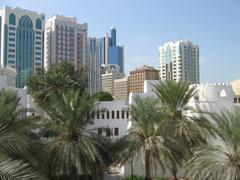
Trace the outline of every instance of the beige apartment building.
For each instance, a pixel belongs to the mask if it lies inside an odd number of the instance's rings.
[[[127,77],[125,77],[121,79],[116,79],[114,82],[114,100],[117,101],[126,101],[126,102],[128,101],[129,91],[129,78]]]
[[[157,70],[150,66],[144,65],[135,70],[130,72],[129,83],[129,94],[130,92],[135,93],[143,93],[144,91],[144,81],[147,80],[159,80],[159,70]]]
[[[114,95],[114,82],[116,79],[120,79],[124,77],[124,74],[119,72],[112,72],[110,73],[106,73],[101,75],[101,89],[102,91],[106,91],[110,93],[113,97]]]
[[[78,23],[76,18],[62,16],[58,15],[54,15],[47,20],[45,26],[45,43],[44,47],[45,49],[44,58],[45,62],[44,64],[46,68],[51,64],[58,63],[64,60],[74,63],[75,65],[82,64],[87,65],[87,34],[88,30],[87,23],[82,24]]]

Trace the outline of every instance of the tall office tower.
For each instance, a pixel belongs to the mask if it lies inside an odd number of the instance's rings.
[[[114,95],[114,81],[117,79],[123,78],[124,76],[124,74],[119,72],[112,72],[110,73],[106,73],[101,75],[101,89],[102,91],[106,91],[110,93],[113,97]]]
[[[143,93],[144,91],[144,81],[147,80],[159,80],[159,71],[150,66],[144,65],[135,70],[130,72],[129,85],[129,92],[136,93]]]
[[[112,27],[110,31],[111,36],[109,38],[108,33],[106,33],[104,38],[101,38],[100,43],[100,58],[101,64],[115,64],[119,66],[120,66],[120,72],[123,73],[124,71],[124,50],[123,46],[119,46],[117,45],[116,28],[114,27]]]
[[[46,67],[51,64],[58,63],[64,60],[71,62],[75,65],[82,64],[87,66],[87,32],[88,30],[87,23],[81,24],[78,23],[76,18],[60,16],[58,15],[54,15],[47,20],[45,26],[45,49],[44,58]]]
[[[112,26],[110,30],[111,36],[111,46],[116,46],[116,29],[113,25],[113,28]]]
[[[100,47],[99,40],[95,38],[88,38],[87,44],[88,50],[88,62],[89,76],[88,80],[89,90],[91,94],[93,94],[99,92],[101,89],[101,72],[100,55]]]
[[[129,78],[127,77],[123,77],[125,78],[119,79],[114,80],[114,101],[123,101],[128,102],[129,90]]]
[[[192,42],[183,40],[179,40],[177,41],[173,41],[166,43],[163,45],[159,47],[160,55],[160,78],[163,80],[168,80],[181,81],[179,80],[187,81],[191,83],[199,83],[200,76],[199,69],[199,47],[198,45],[194,45]]]
[[[43,67],[43,61],[44,23],[45,19],[44,14],[40,14],[38,13],[17,8],[3,7],[5,8],[0,9],[0,61],[2,66],[9,66],[16,69],[17,73],[16,82],[16,86],[20,88],[24,87],[26,85],[28,77],[33,75],[36,67]]]

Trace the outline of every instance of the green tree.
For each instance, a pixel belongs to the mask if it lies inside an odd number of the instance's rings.
[[[195,149],[194,148],[194,153],[192,158],[188,161],[187,166],[187,176],[189,180],[196,179],[200,179],[205,180],[209,179],[214,180],[236,180],[240,179],[240,109],[238,108],[231,112],[222,112],[219,114],[215,114],[210,117],[215,121],[218,133],[218,138],[211,140],[209,144],[203,145]]]
[[[167,131],[164,130],[163,121],[162,121],[165,117],[163,111],[159,105],[158,100],[150,98],[144,98],[136,97],[134,100],[134,104],[131,109],[131,113],[134,125],[130,128],[127,135],[120,139],[116,141],[116,146],[114,150],[116,154],[116,164],[122,165],[134,156],[134,158],[140,158],[143,154],[145,165],[145,179],[147,180],[152,179],[153,175],[151,171],[156,167],[161,167],[164,172],[166,167],[170,167],[172,163],[180,163],[179,159],[181,159],[181,153],[177,151],[176,142],[168,135]]]
[[[27,136],[27,131],[28,133],[31,126],[31,121],[25,117],[26,113],[26,109],[22,108],[19,103],[20,99],[17,95],[17,93],[13,91],[0,90],[0,179],[6,179],[10,180],[17,179],[40,179],[42,178],[39,171],[37,171],[37,167],[34,166],[37,161],[33,155],[32,157],[32,148],[31,150],[32,145]]]
[[[183,142],[189,149],[199,144],[206,143],[206,139],[209,135],[214,134],[214,131],[211,124],[208,119],[203,116],[204,113],[199,109],[195,109],[191,108],[188,104],[191,98],[194,98],[196,91],[196,87],[192,86],[190,87],[188,83],[183,81],[176,82],[174,81],[168,81],[164,82],[161,82],[157,85],[155,85],[155,91],[161,103],[164,108],[167,115],[166,121],[165,123],[166,129],[169,129],[169,131],[173,131],[174,136],[178,142]],[[177,173],[177,167],[175,164],[172,168],[172,173],[175,179],[177,179],[176,175]],[[185,152],[186,156],[189,153]]]
[[[51,95],[50,97],[51,105],[46,111],[51,119],[48,124],[48,131],[51,131],[51,133],[46,140],[47,145],[50,147],[50,157],[49,161],[51,174],[52,178],[66,175],[65,176],[71,179],[77,179],[79,173],[86,175],[91,175],[96,178],[99,177],[105,167],[104,164],[104,158],[101,154],[107,154],[104,144],[106,141],[102,137],[94,136],[94,132],[87,130],[87,126],[93,123],[93,119],[90,115],[93,113],[93,109],[96,103],[95,99],[91,98],[87,93],[82,93],[78,91],[68,91],[62,94]]]
[[[101,91],[97,93],[96,92],[95,97],[100,101],[113,101],[113,98],[111,94],[105,91]]]
[[[47,109],[50,104],[49,102],[51,94],[56,94],[56,93],[60,94],[65,92],[69,90],[77,90],[81,92],[82,93],[86,90],[87,86],[87,79],[88,75],[86,67],[82,66],[78,66],[76,69],[73,64],[66,61],[62,62],[57,64],[50,65],[50,66],[47,70],[47,71],[43,69],[38,69],[36,70],[36,74],[28,79],[28,86],[30,94],[32,95],[39,106],[44,109]]]

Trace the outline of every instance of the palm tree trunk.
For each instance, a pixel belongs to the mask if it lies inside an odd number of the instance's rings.
[[[151,180],[151,167],[150,156],[150,152],[147,150],[145,153],[145,169],[146,175],[145,176],[145,180]]]
[[[172,172],[174,179],[174,180],[178,180],[177,177],[177,168],[174,164],[172,168]]]

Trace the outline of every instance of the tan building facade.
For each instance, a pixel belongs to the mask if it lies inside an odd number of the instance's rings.
[[[124,74],[119,72],[112,72],[110,73],[102,74],[101,77],[101,91],[105,91],[110,93],[113,97],[114,95],[114,80],[123,78],[124,76]]]
[[[114,83],[114,100],[117,101],[126,101],[126,102],[128,101],[129,91],[129,78],[127,77],[123,77],[125,78],[115,80]]]
[[[231,82],[231,84],[235,95],[234,99],[234,103],[236,104],[240,104],[240,79],[238,79]]]
[[[159,71],[150,66],[145,65],[141,67],[140,67],[135,70],[130,72],[129,83],[129,92],[136,93],[143,93],[144,91],[144,81],[147,80],[159,80]]]
[[[74,65],[82,64],[87,65],[87,34],[88,30],[87,23],[82,24],[78,23],[76,18],[54,15],[47,20],[45,26],[45,44],[44,48],[45,48],[44,56],[45,64],[44,62],[45,68],[52,64],[58,63],[64,60],[74,63]]]

